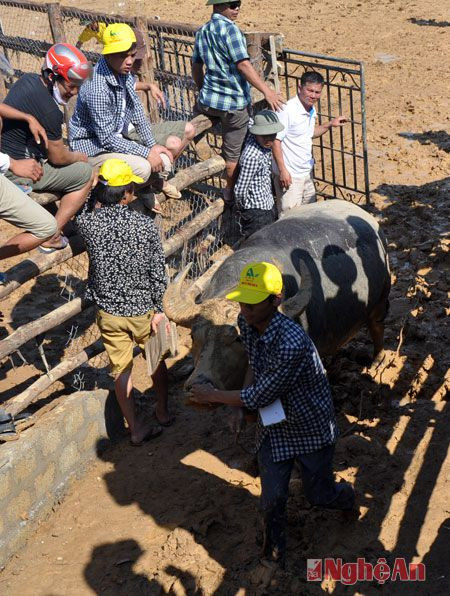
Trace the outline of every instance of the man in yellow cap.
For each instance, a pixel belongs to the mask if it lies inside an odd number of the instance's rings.
[[[135,343],[142,349],[152,330],[156,331],[163,320],[162,307],[162,298],[166,288],[165,261],[159,234],[151,218],[129,208],[128,204],[133,199],[134,185],[142,183],[142,179],[135,175],[128,164],[119,159],[109,159],[100,167],[98,183],[92,192],[86,207],[75,221],[84,240],[89,257],[89,273],[85,298],[97,305],[97,321],[111,364],[111,370],[115,377],[115,388],[117,399],[130,430],[132,444],[137,445],[161,433],[161,425],[166,426],[172,422],[168,412],[168,393],[167,370],[163,361],[152,376],[157,400],[155,415],[158,425],[145,423],[135,415],[131,373],[133,362],[133,347]]]
[[[260,505],[264,519],[264,543],[263,554],[283,566],[286,553],[285,514],[290,476],[295,460],[301,467],[304,491],[310,504],[352,512],[354,504],[354,489],[347,483],[335,484],[332,468],[334,448],[338,433],[330,389],[325,370],[313,343],[301,326],[279,312],[278,307],[282,300],[283,281],[280,271],[270,262],[249,263],[242,271],[238,286],[227,295],[228,299],[239,302],[241,310],[238,320],[242,340],[248,353],[249,366],[242,390],[230,391],[219,390],[210,385],[196,385],[192,387],[193,399],[201,403],[219,403],[242,407],[258,412],[256,442],[262,489]]]
[[[125,23],[114,23],[107,26],[103,34],[103,44],[102,57],[96,65],[93,78],[78,98],[75,110],[69,124],[69,137],[71,146],[87,154],[91,165],[100,166],[106,159],[117,158],[126,161],[132,168],[134,173],[146,182],[152,172],[170,171],[172,163],[194,135],[194,129],[190,123],[168,122],[158,124],[159,144],[135,89],[135,78],[132,72],[137,50],[137,41],[133,29]],[[128,138],[130,125],[132,125],[139,138],[139,142]],[[183,136],[188,127],[187,138]],[[165,193],[165,185],[161,188]]]

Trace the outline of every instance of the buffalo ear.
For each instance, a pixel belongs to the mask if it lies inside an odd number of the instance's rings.
[[[220,332],[223,338],[223,342],[227,345],[228,345],[234,342],[238,336],[238,332],[236,328],[232,325],[224,325],[223,327],[222,325]]]

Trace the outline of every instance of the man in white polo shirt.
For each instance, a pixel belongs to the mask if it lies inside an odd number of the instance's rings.
[[[301,204],[316,202],[315,186],[312,177],[312,170],[314,163],[312,155],[312,138],[320,136],[332,127],[344,126],[346,117],[339,116],[323,124],[316,124],[316,111],[314,106],[320,98],[323,89],[324,79],[320,73],[310,71],[304,73],[300,80],[297,95],[289,101],[277,115],[284,128],[278,135],[272,149],[274,178],[278,212],[280,217],[286,214],[288,210]]]

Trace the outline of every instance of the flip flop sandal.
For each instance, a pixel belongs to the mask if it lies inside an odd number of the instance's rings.
[[[17,434],[16,432],[15,425],[13,421],[9,421],[11,422],[4,422],[0,423],[0,437],[2,438],[11,436],[15,436]]]
[[[130,441],[130,445],[134,447],[140,447],[150,440],[157,437],[162,434],[163,430],[161,426],[153,426],[144,437],[140,442],[135,442],[131,440]]]
[[[64,249],[69,243],[69,242],[68,238],[63,235],[61,235],[61,245],[57,247],[46,247],[42,246],[42,245],[38,246],[38,250],[43,253],[48,254]]]

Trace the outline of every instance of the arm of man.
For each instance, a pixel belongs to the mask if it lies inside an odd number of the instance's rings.
[[[331,128],[336,127],[340,127],[344,126],[348,119],[344,116],[339,116],[323,124],[316,124],[314,130],[313,138],[320,137]]]
[[[272,147],[272,153],[277,166],[278,167],[280,183],[283,188],[287,189],[291,186],[292,182],[292,178],[289,172],[286,167],[282,151],[281,140],[276,139]]]
[[[271,367],[252,381],[251,385],[240,390],[230,391],[219,390],[210,385],[194,385],[192,388],[193,397],[191,399],[200,403],[219,403],[247,408],[248,410],[253,411],[267,406],[283,396],[290,384],[293,375],[297,374],[302,365],[302,353],[299,349],[295,354],[281,355],[279,359],[274,360]]]
[[[137,80],[135,86],[135,90],[138,91],[150,92],[153,99],[159,104],[161,104],[164,109],[166,108],[166,103],[164,93],[160,89],[155,83],[150,83]]]
[[[281,95],[277,93],[266,84],[258,74],[252,65],[249,59],[238,61],[236,65],[238,70],[245,78],[248,82],[250,84],[262,93],[271,110],[276,111],[281,110],[285,102],[285,101]]]
[[[27,123],[36,143],[39,145],[42,140],[46,148],[48,147],[48,142],[47,135],[44,128],[35,117],[14,108],[4,103],[0,103],[0,117],[27,122]]]
[[[202,62],[193,62],[192,65],[192,77],[195,83],[198,90],[199,91],[200,91],[203,85],[204,79],[204,66]]]
[[[87,162],[88,160],[87,155],[83,153],[70,151],[61,138],[58,140],[48,140],[48,159],[51,164],[57,166],[64,166],[79,162]]]

